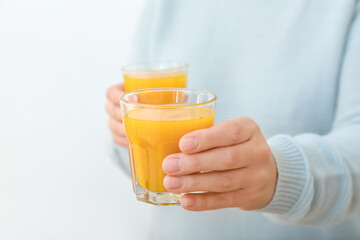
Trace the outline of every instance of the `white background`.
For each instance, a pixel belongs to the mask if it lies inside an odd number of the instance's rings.
[[[0,239],[4,240],[103,239],[143,239],[148,230],[149,213],[152,206],[136,201],[131,187],[131,183],[109,156],[109,143],[110,135],[106,125],[107,119],[104,109],[106,87],[121,81],[120,67],[126,63],[126,56],[134,29],[143,4],[142,0],[0,0]]]

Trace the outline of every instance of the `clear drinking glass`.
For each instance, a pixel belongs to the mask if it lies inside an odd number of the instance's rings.
[[[157,89],[147,89],[134,91],[124,94],[120,99],[124,126],[127,137],[129,141],[129,153],[133,184],[133,188],[138,200],[158,205],[179,205],[181,193],[171,193],[166,190],[163,185],[163,181],[165,174],[162,169],[162,161],[167,155],[180,152],[178,144],[181,137],[187,133],[199,129],[212,127],[214,121],[216,96],[208,91],[176,88],[159,88]]]
[[[157,62],[147,62],[132,64],[126,66],[122,68],[122,72],[124,80],[124,87],[126,92],[142,89],[155,88],[171,87],[176,88],[186,88],[187,82],[188,64],[183,62],[159,61]]]

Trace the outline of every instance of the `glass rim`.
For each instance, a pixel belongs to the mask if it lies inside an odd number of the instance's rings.
[[[121,70],[123,74],[132,74],[137,75],[135,74],[154,73],[167,73],[176,72],[184,68],[188,68],[189,64],[187,62],[179,61],[171,61],[165,60],[167,61],[146,61],[129,64],[122,67]],[[173,64],[177,65],[175,67],[171,67],[164,69],[142,69],[138,70],[132,69],[130,68],[139,65],[145,65],[147,64]]]
[[[189,88],[151,88],[147,89],[142,89],[136,90],[129,92],[127,92],[120,97],[120,103],[146,108],[185,108],[199,106],[209,104],[216,101],[217,100],[217,96],[213,93],[206,90],[193,89]],[[130,101],[125,99],[125,97],[129,95],[134,94],[141,92],[153,92],[156,91],[184,91],[199,92],[207,94],[213,97],[212,99],[201,103],[189,104],[156,104],[138,103]]]

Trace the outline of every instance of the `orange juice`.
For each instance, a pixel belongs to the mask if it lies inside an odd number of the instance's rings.
[[[185,134],[198,129],[207,128],[211,127],[214,122],[214,112],[210,108],[204,107],[192,108],[183,109],[179,108],[153,109],[140,109],[130,110],[124,118],[124,125],[129,142],[129,146],[133,176],[137,178],[138,184],[143,188],[155,192],[167,192],[163,185],[163,181],[165,174],[162,170],[162,161],[167,155],[180,152],[178,144],[181,137]]]
[[[143,73],[135,74],[129,75],[131,74],[124,74],[124,83],[125,91],[127,92],[141,89],[154,88],[172,87],[173,88],[185,88],[187,81],[187,72],[180,72],[164,73],[160,74],[155,70],[147,72],[148,74]]]

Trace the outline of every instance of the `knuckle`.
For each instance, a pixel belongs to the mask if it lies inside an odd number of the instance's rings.
[[[252,119],[251,118],[247,118],[248,125],[251,130],[256,131],[260,131],[260,129],[256,122]]]
[[[187,176],[189,177],[185,177],[185,183],[184,188],[188,189],[192,191],[194,191],[198,190],[200,183],[199,179],[195,177],[193,177]]]
[[[124,92],[119,88],[119,85],[114,85],[116,86],[112,86],[107,89],[106,94],[107,99],[111,102],[115,104],[116,104],[120,103],[118,102],[120,97]]]
[[[239,195],[237,191],[230,193],[227,195],[227,203],[228,207],[234,207],[238,206],[239,202]]]
[[[190,165],[191,169],[188,169],[193,172],[197,172],[205,169],[201,169],[202,165],[200,159],[198,157],[192,156],[194,157],[191,157],[187,160],[192,164]]]
[[[243,121],[248,125],[254,126],[255,125],[256,125],[255,121],[252,119],[248,117],[243,117]]]
[[[113,139],[118,145],[125,146],[127,145],[127,141],[126,137],[122,137],[114,135],[113,134]]]
[[[258,171],[257,178],[256,182],[260,184],[257,186],[262,186],[267,183],[269,179],[269,175],[268,171]]]
[[[241,122],[249,129],[253,132],[259,129],[259,127],[256,122],[252,119],[248,117],[241,117]]]
[[[230,176],[232,175],[226,172],[223,173],[219,174],[219,178],[220,188],[221,186],[222,190],[226,190],[224,191],[231,189],[233,185],[233,181],[234,181],[232,176]]]
[[[235,149],[231,147],[229,148],[228,148],[227,152],[227,156],[226,156],[224,161],[224,165],[226,168],[227,169],[231,169],[235,167],[236,166],[237,158],[237,153]]]
[[[241,132],[241,127],[237,120],[235,119],[229,121],[230,134],[230,138],[231,142],[236,143],[238,140],[240,136]]]
[[[258,126],[255,122],[252,126],[253,133],[261,133],[261,128],[260,130],[259,124]]]
[[[224,208],[226,205],[226,199],[224,195],[222,194],[217,194],[215,198],[215,199],[216,208]]]

